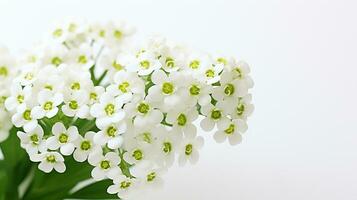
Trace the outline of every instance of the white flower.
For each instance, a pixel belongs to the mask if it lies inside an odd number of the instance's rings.
[[[143,100],[141,100],[137,102],[132,102],[125,105],[124,108],[125,112],[127,113],[127,117],[132,118],[134,118],[134,125],[139,127],[158,124],[162,121],[164,117],[162,112],[154,107],[154,105],[149,101]]]
[[[100,97],[100,101],[92,106],[90,112],[91,115],[96,118],[96,125],[99,127],[103,127],[108,125],[112,123],[116,123],[120,121],[125,117],[125,113],[122,109],[123,104],[123,100],[119,97],[115,98],[111,95],[107,93],[105,93]]]
[[[109,124],[105,126],[99,126],[98,128],[102,129],[97,133],[94,136],[94,142],[99,145],[104,146],[107,144],[110,149],[118,149],[121,145],[123,141],[123,139],[121,135],[122,134],[127,130],[126,124],[125,122],[122,122],[114,124]]]
[[[95,63],[95,59],[93,55],[93,50],[90,46],[89,44],[81,44],[79,48],[75,48],[71,49],[69,53],[72,61],[74,65],[76,65],[82,68],[87,70],[91,68]]]
[[[234,101],[240,97],[241,97],[247,94],[248,90],[243,82],[238,79],[234,79],[233,74],[230,72],[225,71],[221,75],[220,86],[216,87],[213,92],[212,95],[215,100],[220,101],[224,100],[228,102],[226,103],[229,104],[229,101]]]
[[[71,155],[73,152],[75,148],[75,144],[74,143],[77,139],[79,134],[78,131],[77,127],[73,126],[72,126],[67,129],[65,127],[62,122],[57,122],[52,128],[52,132],[53,136],[49,137],[46,142],[47,147],[51,150],[57,150],[59,147],[60,149],[61,154],[66,155]]]
[[[163,180],[162,176],[166,173],[166,168],[162,168],[158,167],[153,164],[149,164],[147,165],[138,165],[134,166],[131,170],[132,175],[136,177],[137,179],[141,180],[142,188],[151,190],[152,189],[156,189],[161,188],[163,184]]]
[[[157,154],[156,158],[156,162],[157,164],[169,167],[170,166],[174,163],[175,159],[175,154],[178,150],[180,143],[182,139],[182,135],[175,134],[172,132],[168,131],[163,134],[160,134],[157,139],[155,145],[157,149],[158,150],[154,153]]]
[[[39,151],[42,152],[45,150],[45,146],[43,142],[44,131],[43,131],[42,127],[38,125],[35,129],[29,132],[25,132],[19,131],[17,132],[17,136],[20,138],[21,142],[21,147],[25,149],[30,156],[30,157],[33,155],[38,153]]]
[[[162,68],[167,72],[169,72],[178,71],[178,70],[183,68],[185,64],[185,56],[183,51],[178,47],[170,48],[166,48],[164,47],[165,50],[163,54],[160,58],[160,60],[162,64]]]
[[[149,52],[139,52],[138,55],[132,58],[133,61],[132,61],[128,64],[128,68],[135,69],[140,76],[145,76],[150,74],[154,71],[158,70],[161,68],[161,64],[160,62],[155,55]]]
[[[217,106],[215,106],[211,104],[209,104],[209,105],[201,107],[201,111],[204,116],[206,116],[207,117],[203,119],[200,124],[203,130],[207,131],[211,131],[215,126],[218,122],[226,118],[227,118],[226,114],[223,109]]]
[[[23,104],[19,106],[18,105],[16,112],[12,117],[12,123],[17,127],[23,127],[26,132],[28,132],[34,129],[35,129],[38,124],[38,122],[36,118],[33,114],[30,108],[24,104]]]
[[[48,173],[52,171],[54,168],[57,172],[61,173],[65,172],[66,168],[65,164],[64,163],[64,159],[62,155],[57,152],[44,152],[37,155],[35,155],[32,157],[34,162],[41,162],[38,166],[39,169],[44,172]]]
[[[105,92],[105,89],[101,86],[94,86],[96,87],[91,87],[91,88],[88,93],[89,95],[89,100],[88,104],[91,105],[92,105],[99,102],[99,99],[101,95]]]
[[[89,132],[87,132],[83,138],[80,134],[78,137],[80,137],[74,142],[76,147],[76,149],[73,154],[73,158],[77,161],[79,162],[83,162],[87,159],[90,154],[95,154],[101,151],[99,146],[96,145],[93,138],[96,133],[91,131]]]
[[[143,97],[145,93],[145,85],[144,81],[140,78],[139,78],[137,74],[132,72],[130,72],[120,71],[115,74],[114,79],[114,83],[116,84],[113,84],[108,87],[107,86],[107,91],[114,96],[121,95],[126,96],[122,98],[127,102],[129,101],[133,98],[133,94],[137,98]]]
[[[88,162],[95,167],[92,171],[91,174],[94,180],[101,180],[108,177],[108,178],[112,178],[116,176],[119,172],[120,170],[118,166],[121,160],[118,154],[113,152],[111,152],[107,153],[104,157],[101,152],[95,154],[91,154],[88,159]]]
[[[137,181],[134,179],[129,178],[124,175],[119,175],[121,176],[117,176],[114,180],[114,185],[109,186],[107,190],[108,193],[111,194],[117,194],[120,199],[127,200],[134,196],[135,194],[135,188],[137,188]]]
[[[222,71],[224,67],[223,65],[215,65],[211,64],[207,66],[205,66],[203,73],[202,79],[208,84],[212,84],[217,82],[221,80],[220,74]]]
[[[31,87],[29,86],[22,88],[21,85],[14,83],[11,87],[11,96],[7,98],[5,102],[5,106],[9,111],[13,111],[19,106],[22,104],[26,103],[31,97]]]
[[[64,103],[65,101],[65,105],[62,106],[62,110],[65,115],[70,117],[87,118],[89,114],[89,106],[87,105],[88,101],[88,96],[86,92],[84,91],[79,91],[72,94],[67,94],[66,93]]]
[[[227,105],[224,109],[228,109],[227,110],[226,112],[230,114],[230,116],[234,119],[242,119],[246,120],[248,116],[250,116],[254,110],[254,105],[250,102],[252,101],[252,97],[251,94],[249,94],[247,95],[239,98],[235,101],[230,105],[229,110]]]
[[[218,131],[214,134],[214,138],[218,143],[222,143],[223,142],[228,138],[229,142],[231,145],[235,145],[241,142],[241,138],[242,140],[240,133],[244,133],[247,129],[247,125],[246,122],[240,119],[234,120],[232,121],[228,119],[224,119],[218,123]]]
[[[196,126],[192,123],[197,119],[198,115],[198,114],[197,110],[188,108],[190,109],[181,110],[174,110],[168,113],[167,114],[166,118],[166,122],[173,125],[172,130],[175,133],[191,133],[196,134],[197,128],[196,130]]]
[[[238,79],[243,81],[248,89],[252,88],[254,84],[254,83],[250,76],[249,77],[250,70],[249,66],[246,62],[242,61],[240,61],[232,60],[234,61],[230,64],[231,72],[235,78],[239,78]]]
[[[182,86],[184,81],[182,76],[181,74],[177,72],[172,72],[168,77],[163,70],[158,70],[153,73],[151,77],[152,82],[156,85],[152,86],[149,90],[149,93],[147,98],[155,102],[163,102],[163,104],[159,106],[163,111],[167,111],[171,108],[175,108],[176,109],[179,107],[184,107],[185,105],[181,103],[182,98],[180,95],[180,89],[183,90]]]
[[[12,126],[10,119],[10,117],[7,113],[6,111],[1,108],[0,109],[0,143],[8,138],[9,134],[10,134],[10,130]]]
[[[38,119],[40,119],[44,117],[51,118],[55,116],[58,112],[58,107],[63,101],[63,95],[60,93],[55,93],[55,94],[47,90],[42,90],[44,91],[39,92],[38,97],[38,101],[40,104],[39,106],[35,106],[32,110],[33,115]]]
[[[198,150],[203,147],[204,142],[203,138],[200,136],[196,137],[195,134],[186,134],[186,136],[182,142],[181,145],[179,152],[179,165],[182,166],[186,164],[188,160],[191,164],[196,164],[199,158],[199,154]]]
[[[139,145],[136,143],[134,143],[129,145],[125,148],[126,151],[123,157],[124,160],[130,164],[136,164],[144,162],[144,163],[148,161],[150,158],[151,157],[149,156],[154,157],[154,155],[150,154],[152,152],[148,151],[149,149]]]
[[[186,79],[184,85],[185,89],[183,93],[181,94],[183,97],[187,97],[187,101],[188,105],[192,106],[196,106],[197,103],[202,106],[204,106],[210,103],[211,102],[211,98],[210,94],[212,93],[212,86],[210,85],[205,84],[201,81],[199,81],[188,74],[189,78]]]

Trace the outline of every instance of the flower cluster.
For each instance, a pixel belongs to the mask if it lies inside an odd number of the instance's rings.
[[[0,142],[4,141],[9,136],[9,132],[12,126],[11,119],[9,113],[6,111],[5,106],[5,102],[6,98],[10,95],[11,90],[9,86],[10,86],[12,81],[17,74],[17,69],[16,60],[12,57],[7,49],[3,47],[0,47]]]
[[[28,153],[32,161],[40,163],[38,167],[45,172],[57,171],[61,173],[66,170],[65,159],[69,155],[79,162],[87,162],[93,166],[92,174],[93,180],[112,179],[114,184],[107,189],[108,193],[115,194],[124,199],[136,192],[135,188],[158,186],[162,183],[162,174],[177,160],[180,165],[197,162],[200,149],[204,142],[197,129],[199,125],[204,131],[212,131],[213,137],[217,142],[229,141],[232,146],[241,142],[241,134],[247,130],[246,122],[253,109],[249,89],[253,86],[248,65],[233,58],[217,57],[189,50],[181,46],[171,43],[160,37],[155,37],[138,46],[129,45],[134,31],[124,23],[90,24],[73,21],[68,21],[57,26],[52,30],[44,43],[34,48],[19,60],[19,72],[12,82],[10,92],[4,103],[11,116],[12,123],[21,130],[17,134],[21,141],[21,145]],[[2,57],[0,57],[0,77],[2,82],[5,75],[12,73],[10,69],[1,67]]]

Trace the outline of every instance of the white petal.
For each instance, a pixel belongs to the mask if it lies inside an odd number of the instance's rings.
[[[62,162],[58,162],[54,165],[54,169],[58,172],[61,173],[65,172],[66,168],[65,164]]]
[[[210,131],[214,128],[215,124],[215,123],[208,118],[204,118],[206,119],[203,119],[200,123],[201,128],[205,131]]]
[[[58,122],[57,123],[53,125],[52,129],[52,133],[55,135],[59,135],[66,132],[66,129],[64,125],[62,124],[64,123]]]
[[[87,158],[88,157],[86,153],[78,149],[74,151],[73,155],[74,159],[78,162],[84,162]]]
[[[74,150],[75,146],[73,145],[75,144],[69,143],[64,145],[60,148],[60,152],[64,155],[67,156],[72,154]]]
[[[38,166],[39,169],[44,172],[47,173],[51,172],[53,169],[53,165],[48,164],[50,163],[45,162],[41,162]]]
[[[99,167],[95,167],[91,172],[91,176],[92,176],[94,180],[98,181],[104,179],[106,175],[105,176],[105,172],[100,169]]]

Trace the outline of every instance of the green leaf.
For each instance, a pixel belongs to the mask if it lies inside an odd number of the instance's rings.
[[[10,134],[8,139],[1,143],[0,142],[0,147],[4,156],[5,165],[9,168],[11,168],[15,166],[19,161],[23,159],[27,159],[27,155],[25,151],[21,148],[20,143],[20,141],[16,134],[19,129],[18,129],[14,127],[10,130]]]
[[[107,188],[111,185],[112,185],[112,181],[108,180],[104,180],[102,181],[96,182],[85,187],[76,192],[69,196],[68,197],[68,198],[73,199],[118,199],[117,195],[108,194],[107,192]]]
[[[7,180],[8,178],[5,170],[0,170],[0,200],[6,200],[6,196]]]
[[[72,157],[67,157],[65,160],[66,167],[66,171],[62,174],[55,171],[47,174],[37,169],[35,170],[35,174],[31,184],[23,199],[32,200],[40,200],[44,199],[49,200],[56,200],[63,199],[69,195],[70,190],[74,187],[80,182],[89,179],[91,175],[91,171],[93,167],[86,163],[79,163],[75,161]]]

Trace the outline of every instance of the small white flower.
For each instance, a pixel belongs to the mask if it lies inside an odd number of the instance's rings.
[[[61,173],[65,172],[66,168],[65,164],[64,163],[64,159],[62,155],[57,152],[44,152],[37,155],[35,155],[32,157],[34,162],[41,162],[38,166],[38,168],[42,171],[46,173],[50,173],[54,168],[57,172]]]
[[[94,180],[101,180],[108,177],[108,178],[112,178],[116,176],[120,171],[120,169],[118,166],[121,160],[118,154],[113,152],[108,153],[104,156],[103,157],[102,152],[95,154],[91,154],[88,159],[88,162],[95,167],[92,171],[91,174]]]
[[[188,105],[194,106],[198,103],[199,105],[204,106],[210,103],[211,102],[211,98],[210,94],[212,93],[212,86],[210,85],[204,84],[203,82],[199,81],[191,76],[189,76],[189,78],[185,81],[184,85],[185,89],[183,93],[181,94],[183,97],[187,97],[187,101]]]
[[[119,97],[115,98],[111,95],[107,93],[105,93],[100,97],[100,101],[92,106],[90,110],[90,114],[94,117],[96,118],[96,125],[99,127],[104,127],[112,123],[116,123],[120,121],[125,117],[125,113],[122,108],[123,104],[123,100]]]
[[[89,95],[89,103],[87,104],[92,105],[99,102],[100,97],[105,91],[105,89],[101,86],[94,86],[96,87],[91,87],[91,88],[88,93]]]
[[[83,119],[88,117],[89,113],[89,106],[87,105],[88,101],[88,96],[86,92],[82,91],[79,91],[72,94],[66,94],[64,100],[65,104],[62,106],[62,110],[65,115],[71,117],[76,117],[81,118]]]
[[[180,143],[182,139],[182,135],[178,135],[168,131],[164,134],[160,134],[157,139],[155,144],[157,149],[158,150],[154,153],[157,154],[156,161],[157,164],[169,167],[170,166],[174,163],[175,159],[175,154],[178,150]]]
[[[221,143],[228,139],[230,144],[233,145],[235,145],[241,142],[241,138],[242,140],[240,133],[244,133],[247,129],[247,125],[246,122],[240,119],[234,120],[232,121],[228,119],[224,119],[218,123],[218,130],[214,135],[214,139],[219,143]]]
[[[45,146],[43,142],[44,131],[43,131],[42,127],[38,125],[35,129],[31,131],[26,133],[27,132],[18,131],[17,134],[21,141],[21,147],[25,149],[30,156],[30,157],[33,155],[38,153],[39,151],[42,152],[45,150]]]
[[[226,112],[230,114],[230,116],[234,119],[242,119],[246,120],[248,116],[250,116],[254,110],[254,105],[250,102],[252,101],[252,97],[251,94],[249,94],[247,95],[239,98],[234,101],[230,106],[228,110],[228,106],[223,109],[227,109],[227,111]],[[225,102],[221,103],[224,104]]]
[[[44,91],[39,92],[38,97],[39,106],[35,106],[32,110],[33,115],[38,119],[40,119],[44,117],[51,118],[55,116],[58,112],[58,107],[63,101],[63,95],[60,93],[55,93],[55,94],[47,90],[42,90]]]
[[[193,109],[187,109],[182,111],[178,110],[174,110],[168,113],[167,114],[166,118],[166,122],[173,125],[172,130],[175,133],[180,133],[178,134],[185,133],[191,133],[196,134],[197,128],[196,130],[196,126],[192,123],[197,119],[198,115],[198,114],[197,110]]]
[[[161,64],[160,62],[155,55],[149,52],[139,52],[137,56],[133,58],[133,62],[132,60],[128,65],[128,68],[135,69],[140,76],[145,76],[150,74],[154,71],[158,70],[161,68]]]
[[[223,109],[217,106],[215,106],[211,104],[209,104],[209,105],[201,107],[201,110],[202,114],[206,116],[201,122],[200,124],[203,130],[207,131],[211,131],[215,126],[218,122],[226,118],[227,118],[226,114]]]
[[[23,127],[26,133],[27,132],[31,131],[34,129],[35,129],[38,124],[38,122],[36,118],[33,114],[30,108],[28,107],[24,104],[23,104],[19,106],[18,105],[16,112],[12,117],[12,123],[17,127]]]
[[[59,147],[60,149],[61,154],[66,155],[71,155],[73,152],[75,148],[75,144],[74,143],[77,139],[79,134],[78,131],[77,127],[73,126],[72,126],[67,129],[65,127],[62,122],[57,122],[52,128],[52,132],[53,136],[49,137],[46,142],[46,146],[51,150],[57,150]]]
[[[129,118],[134,118],[134,125],[139,127],[158,124],[162,121],[164,117],[162,112],[154,107],[152,103],[149,101],[143,100],[139,100],[141,101],[129,103],[124,106],[124,109],[127,114]]]
[[[167,111],[171,108],[176,108],[185,106],[184,104],[180,103],[182,99],[181,95],[180,94],[180,89],[183,90],[182,86],[184,80],[181,74],[177,72],[172,72],[169,76],[165,74],[165,72],[161,70],[157,70],[152,74],[151,78],[152,82],[156,85],[152,86],[149,90],[149,93],[147,98],[155,102],[163,102],[163,104],[159,106],[163,111]]]
[[[195,134],[186,134],[186,136],[182,142],[181,145],[179,152],[179,165],[182,166],[186,164],[188,160],[191,164],[196,164],[199,158],[199,154],[198,150],[203,147],[204,142],[203,138],[200,136],[196,137]]]
[[[114,79],[114,83],[116,84],[113,84],[107,87],[107,91],[114,96],[121,95],[126,97],[123,97],[124,101],[126,102],[130,101],[133,97],[134,96],[137,98],[143,97],[145,93],[145,85],[144,81],[140,78],[139,78],[137,74],[132,72],[130,72],[120,71],[115,74]]]
[[[93,55],[93,50],[90,46],[89,44],[83,44],[78,48],[74,48],[70,50],[69,54],[74,65],[80,66],[83,69],[89,70],[95,63],[95,59]]]
[[[13,111],[19,106],[22,104],[26,103],[31,97],[31,87],[29,86],[22,88],[21,85],[14,83],[11,87],[11,96],[7,98],[5,102],[5,106],[9,111]]]
[[[89,132],[87,132],[83,138],[80,134],[78,137],[79,137],[74,143],[76,147],[76,149],[73,154],[73,158],[77,161],[79,162],[83,162],[89,158],[87,157],[91,154],[95,154],[101,151],[99,146],[96,145],[93,138],[96,133],[91,131]]]
[[[127,177],[124,175],[119,175],[121,176],[117,176],[114,180],[114,185],[109,186],[107,190],[108,193],[111,194],[117,194],[120,199],[127,200],[133,197],[134,194],[135,196],[135,190],[137,187],[137,183],[136,179],[132,179]]]
[[[118,149],[121,145],[123,141],[123,139],[121,135],[122,134],[127,130],[126,124],[125,122],[122,122],[114,124],[109,124],[105,126],[99,126],[98,128],[102,129],[97,133],[94,136],[94,142],[99,145],[104,146],[107,144],[110,149]]]
[[[131,170],[132,175],[136,177],[137,179],[142,180],[141,183],[143,189],[149,189],[149,190],[153,189],[157,189],[162,187],[163,183],[164,182],[162,177],[166,172],[166,168],[162,168],[158,167],[153,164],[149,164],[147,165],[138,165],[134,166]]]

